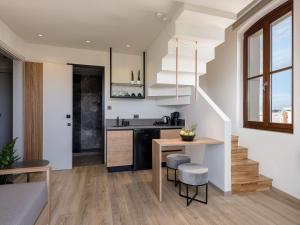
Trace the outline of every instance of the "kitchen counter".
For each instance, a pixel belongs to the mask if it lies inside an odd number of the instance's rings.
[[[129,126],[122,126],[118,127],[110,126],[106,127],[106,130],[126,130],[143,129],[180,129],[184,127],[185,126],[178,126],[164,125],[160,126],[152,125],[131,125]]]
[[[125,130],[144,129],[180,129],[184,127],[184,125],[175,126],[173,125],[153,125],[155,121],[157,121],[160,119],[127,119],[125,120],[130,122],[130,125],[128,126],[123,126],[115,127],[116,123],[116,120],[114,119],[107,119],[106,122],[106,130]]]
[[[151,169],[152,167],[152,139],[158,139],[179,138],[180,129],[185,126],[157,125],[153,125],[156,120],[152,119],[137,119],[125,120],[130,122],[130,126],[122,126],[116,127],[116,120],[110,119],[106,121],[106,165],[109,172],[138,170]],[[164,153],[163,160],[164,164],[168,154],[183,152],[183,148],[176,146],[174,147],[168,147],[168,151]]]

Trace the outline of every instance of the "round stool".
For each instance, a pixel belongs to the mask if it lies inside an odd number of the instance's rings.
[[[193,200],[206,204],[207,204],[208,194],[208,168],[199,164],[193,163],[186,163],[178,166],[178,170],[179,190],[179,194],[181,197],[185,197],[187,201],[187,206],[189,206]],[[196,198],[198,194],[198,187],[200,186],[205,186],[206,190],[205,201],[197,199]],[[193,197],[189,197],[189,186],[195,186],[196,190],[195,194]],[[185,184],[186,186],[186,195],[181,194],[181,183]]]
[[[177,186],[177,176],[176,174],[178,166],[184,163],[190,163],[191,160],[190,157],[184,154],[170,154],[166,157],[167,175],[167,179],[168,181],[172,181],[176,184],[174,185]],[[175,178],[174,180],[170,179],[169,178],[169,169],[173,169],[175,172]]]

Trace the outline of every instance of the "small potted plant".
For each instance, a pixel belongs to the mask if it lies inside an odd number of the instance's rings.
[[[197,125],[195,124],[193,125],[189,128],[182,128],[181,132],[180,130],[180,135],[183,141],[193,141],[195,137],[195,131],[197,127]]]
[[[4,169],[8,168],[16,161],[20,159],[20,157],[16,156],[15,153],[16,153],[14,149],[14,148],[17,138],[15,138],[3,146],[2,150],[0,150],[0,169]],[[12,180],[10,175],[1,175],[0,178],[0,185],[3,184],[12,183]]]

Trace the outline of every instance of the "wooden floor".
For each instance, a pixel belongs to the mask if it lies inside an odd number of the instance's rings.
[[[87,166],[85,167],[77,167],[70,171],[63,171],[53,172],[52,181],[52,190],[53,194],[52,207],[52,225],[159,225],[183,225],[187,224],[224,225],[230,224],[243,225],[265,225],[276,224],[281,225],[300,224],[300,203],[289,199],[273,190],[269,191],[238,195],[224,196],[211,186],[209,186],[209,201],[207,206],[200,203],[194,202],[187,208],[185,200],[177,195],[177,189],[169,182],[164,178],[163,189],[164,195],[164,199],[163,203],[159,203],[151,189],[151,175],[150,171],[113,173],[107,173],[105,166]]]

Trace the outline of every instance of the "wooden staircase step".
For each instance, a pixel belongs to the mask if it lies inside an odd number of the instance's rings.
[[[231,154],[232,163],[233,162],[237,162],[239,161],[248,159],[248,149],[244,147],[240,146],[236,147],[238,148],[233,148]]]
[[[245,166],[257,165],[260,164],[256,161],[249,159],[245,159],[247,160],[243,160],[236,162],[232,162],[232,167]]]
[[[262,175],[258,175],[260,176],[255,180],[254,181],[242,182],[233,182],[232,185],[232,193],[236,193],[251,192],[261,191],[268,190],[272,188],[272,179],[269,178]]]
[[[232,140],[236,140],[237,141],[238,140],[238,136],[235,135],[231,135],[232,139]]]
[[[248,158],[248,149],[245,147],[239,146],[239,137],[235,135],[232,135],[231,144],[232,148],[231,153],[231,165],[232,189],[232,193],[238,193],[251,192],[269,190],[272,186],[272,179],[259,174],[259,163]]]
[[[252,160],[246,159],[247,160],[235,161],[237,162],[232,162],[232,183],[241,182],[252,182],[257,180],[259,176],[259,166],[258,162]]]
[[[238,146],[238,136],[236,136],[232,135],[231,143],[232,147],[233,148],[239,147]]]
[[[273,179],[267,177],[262,175],[259,176],[258,187],[256,191],[261,191],[268,190],[272,188],[272,185]]]

